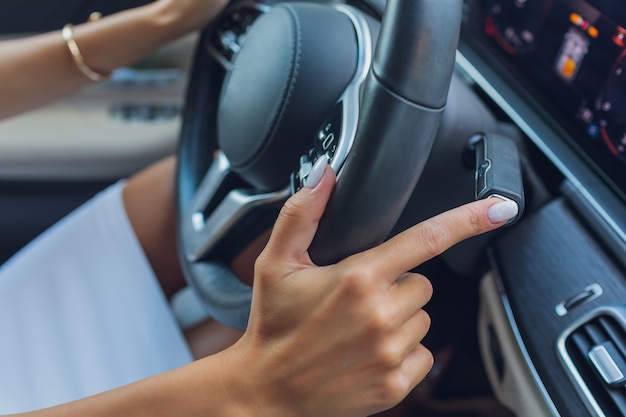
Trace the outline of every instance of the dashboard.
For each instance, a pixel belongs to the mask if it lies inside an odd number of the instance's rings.
[[[549,196],[540,201],[531,201],[531,208],[519,224],[506,231],[492,243],[488,253],[493,272],[481,282],[481,316],[479,320],[479,337],[485,365],[497,396],[519,416],[626,416],[626,390],[624,382],[606,374],[613,371],[626,375],[626,261],[626,73],[626,0],[465,0],[464,24],[457,62],[495,114],[513,124],[523,132],[530,149],[526,165],[549,190]],[[532,200],[537,181],[525,181]]]
[[[622,195],[626,194],[626,2],[606,0],[486,0],[474,3],[468,26],[475,39],[494,53],[511,74],[517,78],[519,86],[534,97],[538,106],[564,129],[580,153],[590,160],[597,169]]]

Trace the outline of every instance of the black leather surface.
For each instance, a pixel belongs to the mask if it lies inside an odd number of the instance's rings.
[[[382,83],[394,93],[411,102],[425,107],[437,109],[443,107],[446,101],[450,77],[448,69],[454,65],[455,55],[441,52],[457,49],[461,8],[451,1],[442,8],[441,0],[398,0],[389,3],[384,15],[381,33],[373,65],[373,71]],[[455,31],[455,36],[448,36],[442,34]]]
[[[365,116],[361,118],[356,141],[348,157],[332,198],[319,225],[317,234],[309,250],[312,259],[319,264],[329,264],[376,245],[386,238],[401,214],[423,169],[439,125],[441,111],[428,110],[399,100],[373,78],[366,86],[363,107]]]
[[[439,124],[451,79],[460,26],[462,1],[448,2],[444,8],[432,1],[398,0],[389,4],[390,8],[385,13],[373,63],[364,91],[358,129],[353,147],[340,174],[337,186],[319,226],[318,231],[309,251],[313,260],[320,264],[328,264],[378,244],[386,238],[401,214],[418,180],[428,158]],[[420,44],[431,41],[437,48]],[[402,69],[398,62],[408,67]]]
[[[235,61],[235,68],[227,78],[218,116],[218,131],[220,147],[229,159],[235,171],[259,190],[276,190],[287,185],[291,171],[297,167],[298,159],[312,143],[318,130],[353,77],[356,69],[357,44],[353,26],[347,16],[328,6],[300,3],[278,5],[258,20],[247,36],[247,40]]]

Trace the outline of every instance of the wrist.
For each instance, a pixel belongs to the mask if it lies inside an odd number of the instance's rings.
[[[210,1],[192,0],[159,0],[148,5],[152,8],[155,23],[164,30],[169,33],[174,38],[181,36],[187,33],[202,29],[220,12],[227,2],[227,0],[214,0]]]
[[[227,414],[234,417],[266,416],[267,405],[263,400],[262,387],[257,386],[261,383],[256,377],[256,373],[247,362],[241,348],[240,350],[237,342],[233,347],[213,356],[219,360],[217,365],[214,369],[219,376],[222,390],[221,394],[227,402],[225,405],[227,410],[233,414]]]
[[[222,394],[228,401],[227,410],[232,413],[227,416],[258,417],[302,417],[302,415],[294,411],[290,405],[290,398],[284,398],[283,384],[278,381],[274,371],[276,366],[265,366],[268,362],[263,358],[262,349],[251,348],[252,341],[245,339],[249,335],[245,335],[234,346],[218,354],[220,361],[217,369],[220,375],[221,385],[223,389]],[[275,365],[275,361],[270,362]]]

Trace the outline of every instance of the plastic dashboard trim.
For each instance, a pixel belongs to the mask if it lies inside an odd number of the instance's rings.
[[[475,49],[474,45],[462,38],[457,55],[457,68],[472,81],[511,119],[562,174],[566,179],[571,189],[606,227],[601,228],[593,227],[597,235],[606,241],[608,232],[610,238],[626,243],[626,217],[624,207],[624,202],[593,168],[589,166],[587,161],[572,148],[559,128],[543,117],[507,79],[495,69],[481,53]],[[552,413],[557,417],[559,413],[546,388],[542,382],[527,351],[499,275],[497,275],[501,297],[508,320],[532,375],[535,379],[542,394]],[[592,412],[598,411],[592,408]]]
[[[578,192],[607,224],[612,232],[616,234],[621,241],[626,242],[626,216],[623,209],[624,202],[619,199],[606,183],[600,180],[597,173],[592,170],[558,134],[548,123],[537,116],[529,105],[519,98],[516,92],[510,87],[505,86],[507,82],[499,75],[465,42],[461,41],[457,55],[457,67],[461,70],[498,105],[501,110],[515,123],[571,183]],[[605,207],[611,207],[611,214]],[[617,214],[620,208],[623,214]]]
[[[496,262],[491,260],[492,267],[496,283],[504,311],[514,337],[523,358],[532,377],[535,381],[537,387],[546,405],[554,417],[560,417],[561,415],[558,411],[538,373],[531,359],[514,316],[512,307],[503,286],[501,276],[496,266]],[[493,259],[493,254],[489,252],[489,257]]]

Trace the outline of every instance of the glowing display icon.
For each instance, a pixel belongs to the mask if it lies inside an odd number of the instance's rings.
[[[572,28],[565,34],[563,43],[557,57],[555,68],[559,75],[564,79],[571,82],[575,77],[588,51],[589,41],[587,37],[577,28]]]

